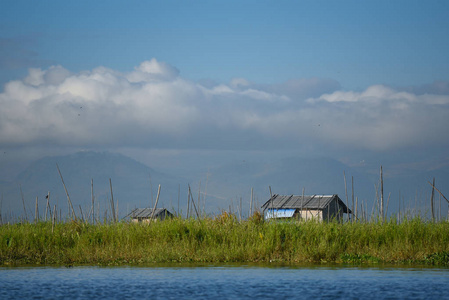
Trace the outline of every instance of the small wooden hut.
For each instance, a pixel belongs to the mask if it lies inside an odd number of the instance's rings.
[[[351,214],[352,212],[336,194],[332,195],[314,195],[310,196],[294,195],[282,195],[274,194],[269,200],[262,205],[265,219],[292,219],[305,220],[314,219],[318,221],[327,220],[325,221],[335,220],[339,221],[343,219],[343,213]]]
[[[128,214],[125,218],[130,217],[132,222],[145,222],[149,223],[152,217],[153,222],[158,220],[161,221],[174,216],[171,212],[164,208],[156,208],[153,215],[153,209],[151,208],[136,208]]]

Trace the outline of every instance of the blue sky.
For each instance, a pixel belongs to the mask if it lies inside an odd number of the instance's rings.
[[[447,80],[449,67],[449,17],[449,3],[445,1],[1,1],[0,37],[11,41],[12,46],[2,46],[2,83],[23,73],[29,67],[47,67],[59,64],[73,72],[103,66],[122,71],[128,71],[143,61],[155,58],[173,65],[181,71],[181,75],[191,80],[210,79],[220,82],[227,82],[235,77],[242,77],[257,83],[279,83],[290,79],[316,77],[337,79],[345,89],[362,89],[374,84],[406,86],[430,83],[436,80]],[[5,66],[4,60],[11,56],[16,60],[16,66]]]
[[[287,148],[295,155],[317,154],[353,164],[376,156],[376,162],[388,160],[400,163],[406,157],[411,161],[432,159],[425,167],[448,165],[449,120],[449,2],[445,1],[15,1],[0,2],[0,148],[21,158],[25,152],[38,156],[58,150],[104,149],[137,153],[176,153],[196,151],[277,151]],[[14,159],[4,156],[0,163]]]

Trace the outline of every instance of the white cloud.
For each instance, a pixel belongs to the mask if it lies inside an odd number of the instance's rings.
[[[360,98],[360,93],[358,93],[350,91],[346,92],[342,91],[337,91],[331,94],[324,94],[318,98],[318,100],[323,100],[329,102],[355,102],[359,100]],[[316,102],[316,99],[311,98],[307,101],[311,103]]]
[[[131,82],[147,82],[157,80],[168,80],[176,78],[180,72],[177,69],[163,62],[159,62],[154,58],[149,61],[145,61],[141,63],[138,67],[135,67],[135,71],[131,72],[132,73],[127,74],[126,78]]]
[[[397,90],[384,86],[377,85],[367,88],[364,92],[340,91],[329,94],[325,94],[316,99],[309,99],[310,103],[320,109],[324,122],[322,129],[324,138],[337,144],[342,142],[348,146],[379,150],[421,145],[425,143],[440,145],[449,140],[449,135],[445,129],[449,124],[446,116],[449,111],[449,96],[424,94],[425,95],[416,95],[412,93]]]
[[[233,79],[229,84],[207,85],[192,82],[180,77],[177,69],[165,63],[153,59],[142,63],[131,72],[124,73],[102,67],[73,74],[59,65],[45,70],[31,69],[25,79],[8,82],[0,96],[0,144],[11,147],[15,145],[23,146],[40,144],[87,147],[102,145],[116,147],[204,148],[300,147],[306,144],[329,149],[341,148],[386,150],[423,144],[445,146],[449,140],[448,128],[449,96],[444,94],[415,94],[412,89],[400,90],[380,85],[374,85],[361,92],[335,90],[340,86],[331,80],[300,79],[274,85],[257,85],[243,78]]]
[[[235,89],[240,88],[246,88],[250,86],[251,84],[247,79],[243,78],[233,78],[230,83],[230,86]]]

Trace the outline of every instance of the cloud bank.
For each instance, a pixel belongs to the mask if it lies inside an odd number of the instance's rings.
[[[449,91],[447,82],[437,82],[433,84],[401,89],[374,84],[363,91],[343,91],[336,80],[315,78],[292,80],[281,84],[267,85],[253,83],[243,78],[235,78],[228,84],[203,84],[182,78],[176,68],[166,63],[152,59],[142,63],[129,72],[121,72],[103,67],[77,73],[73,73],[61,66],[53,66],[47,69],[30,69],[25,79],[7,82],[0,96],[0,144],[6,147],[39,145],[91,147],[127,147],[237,149],[256,149],[312,146],[317,147],[366,149],[382,151],[423,145],[436,146],[447,146],[449,141],[449,119]]]

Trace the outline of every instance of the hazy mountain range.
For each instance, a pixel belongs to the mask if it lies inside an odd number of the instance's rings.
[[[134,207],[147,207],[154,204],[159,183],[161,187],[160,201],[157,206],[181,212],[185,215],[187,208],[187,191],[190,184],[193,197],[199,209],[208,213],[217,213],[224,209],[231,209],[237,213],[241,202],[243,216],[248,213],[251,189],[254,188],[254,206],[260,207],[270,196],[269,186],[274,194],[301,194],[304,188],[305,194],[338,194],[346,202],[346,196],[343,171],[346,175],[347,193],[350,203],[352,196],[352,184],[354,180],[354,196],[364,205],[368,212],[372,211],[376,198],[376,186],[379,182],[379,175],[359,167],[351,167],[333,159],[325,158],[303,158],[293,157],[270,161],[243,161],[231,160],[209,169],[206,173],[198,170],[192,170],[191,175],[182,177],[152,168],[121,154],[106,152],[83,151],[69,155],[46,157],[35,161],[12,180],[0,182],[0,190],[3,196],[2,207],[3,218],[24,216],[22,193],[28,218],[34,217],[37,196],[39,205],[39,214],[43,217],[45,210],[47,193],[50,192],[50,203],[52,207],[56,204],[63,214],[68,211],[67,198],[57,167],[58,165],[77,214],[81,214],[81,209],[86,217],[90,213],[92,200],[92,179],[96,213],[101,219],[107,209],[109,214],[111,209],[110,203],[111,195],[109,178],[111,179],[114,201],[118,203],[119,217],[125,216]],[[400,205],[427,210],[431,189],[427,182],[436,176],[441,192],[446,193],[444,183],[448,182],[449,174],[446,167],[424,172],[411,172],[399,175],[388,175],[388,168],[384,181],[384,192],[386,200],[390,194],[389,207],[390,213],[396,211]],[[442,213],[447,215],[447,205],[443,199]],[[437,192],[436,199],[440,199]]]

